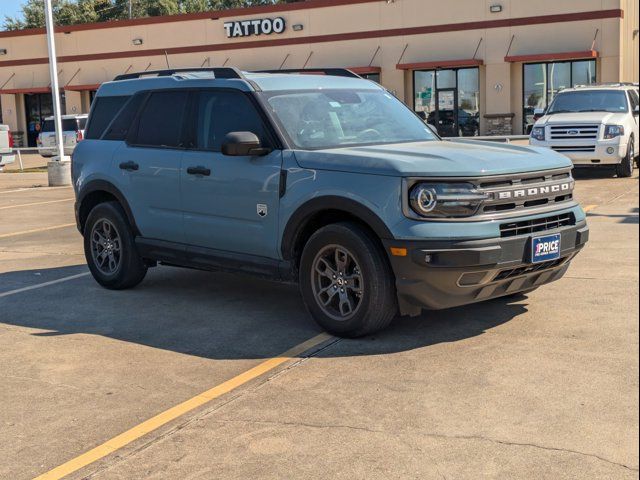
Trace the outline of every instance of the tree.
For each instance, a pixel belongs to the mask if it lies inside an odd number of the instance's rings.
[[[72,25],[76,24],[117,20],[129,18],[130,0],[53,0],[53,12],[56,25]],[[136,18],[184,13],[194,13],[233,8],[241,8],[259,5],[266,5],[291,2],[301,0],[131,0],[131,18]],[[14,30],[44,27],[44,0],[27,0],[22,9],[22,18],[16,17],[5,17],[3,27],[7,30]]]

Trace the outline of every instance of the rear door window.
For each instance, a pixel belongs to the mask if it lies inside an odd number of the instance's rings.
[[[105,140],[124,141],[127,137],[136,115],[139,109],[147,95],[146,93],[141,93],[133,96],[120,111],[115,119],[108,127],[102,139]]]
[[[187,103],[189,92],[184,90],[154,92],[150,94],[140,113],[137,123],[137,133],[131,141],[133,145],[167,148],[182,148],[183,119]]]
[[[85,139],[99,139],[119,111],[131,96],[113,96],[111,97],[97,97],[94,102],[89,119],[87,128],[85,135]]]

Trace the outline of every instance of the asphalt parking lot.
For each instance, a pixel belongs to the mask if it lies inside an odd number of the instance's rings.
[[[53,478],[98,478],[103,479],[164,478],[349,478],[473,479],[477,478],[638,479],[638,178],[616,179],[606,171],[578,172],[577,196],[589,212],[592,239],[562,280],[525,296],[401,319],[378,336],[344,341],[322,334],[305,310],[295,287],[245,277],[160,267],[151,270],[145,282],[133,291],[115,292],[100,289],[87,273],[80,236],[74,226],[72,188],[34,187],[46,184],[46,173],[0,173],[0,479]]]

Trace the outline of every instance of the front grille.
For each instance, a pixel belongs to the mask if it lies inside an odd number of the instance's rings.
[[[528,274],[548,270],[556,267],[564,263],[566,259],[562,258],[556,260],[530,265],[504,270],[497,275],[493,280],[496,281],[503,280]]]
[[[564,202],[570,202],[573,198],[574,181],[569,170],[562,171],[553,171],[516,175],[512,177],[506,177],[481,179],[475,184],[479,190],[489,195],[489,199],[482,204],[480,214],[506,214],[513,211],[552,206]]]
[[[561,145],[556,145],[551,147],[553,150],[561,153],[566,152],[595,152],[595,145],[572,146],[570,145],[565,146],[565,145],[559,146]]]
[[[575,139],[597,139],[598,135],[599,125],[595,124],[596,125],[553,125],[549,127],[550,139],[555,140],[562,139],[566,139],[570,140]]]
[[[500,226],[501,238],[507,238],[552,230],[567,226],[575,225],[575,217],[573,213],[570,212],[559,215],[554,215],[542,218],[531,220],[517,222],[505,223]]]

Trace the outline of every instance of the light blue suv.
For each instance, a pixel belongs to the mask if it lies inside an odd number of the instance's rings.
[[[247,73],[230,67],[124,75],[101,86],[92,108],[84,141],[74,150],[73,165],[77,223],[84,240],[86,259],[94,278],[106,288],[125,289],[140,284],[150,266],[162,264],[202,269],[252,273],[277,280],[298,282],[307,307],[318,323],[333,334],[352,337],[372,333],[388,325],[396,315],[419,315],[423,309],[442,309],[529,291],[562,277],[589,237],[584,212],[574,200],[570,160],[548,149],[470,141],[442,141],[420,118],[381,86],[347,71],[335,70],[297,74]]]

